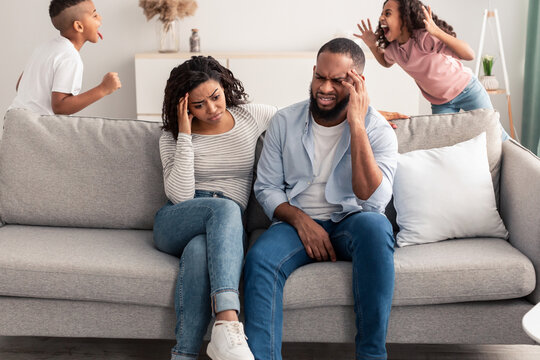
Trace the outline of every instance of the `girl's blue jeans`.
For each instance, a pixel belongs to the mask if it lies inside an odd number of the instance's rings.
[[[494,109],[489,96],[489,95],[476,76],[472,76],[471,80],[464,90],[460,94],[450,101],[444,104],[436,105],[431,103],[432,113],[435,114],[458,113],[461,109],[465,111],[479,109]],[[502,142],[510,138],[510,137],[501,124],[502,138]]]
[[[338,260],[352,261],[354,305],[357,332],[356,339],[356,359],[386,359],[386,350],[385,345],[388,321],[390,313],[394,286],[394,240],[391,224],[383,214],[369,212],[351,214],[338,223],[327,221],[316,221],[328,232]],[[295,228],[286,223],[276,223],[258,238],[247,254],[244,270],[244,305],[246,328],[249,346],[257,360],[281,360],[281,350],[283,319],[283,287],[289,275],[297,268],[317,261],[308,256]],[[325,323],[320,323],[321,330],[325,327]]]
[[[177,343],[172,350],[172,360],[189,360],[197,358],[206,332],[212,316],[224,310],[235,310],[240,313],[240,304],[238,292],[244,253],[244,234],[241,207],[235,202],[225,197],[219,192],[197,191],[194,198],[174,205],[170,201],[157,212],[154,223],[154,239],[156,247],[162,251],[180,258],[175,293],[176,327],[175,331]]]

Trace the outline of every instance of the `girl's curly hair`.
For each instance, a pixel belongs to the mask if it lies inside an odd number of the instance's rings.
[[[422,7],[424,4],[419,0],[393,0],[399,2],[399,8],[400,17],[404,26],[406,27],[409,33],[413,36],[413,30],[425,28],[424,19],[424,15]],[[453,27],[433,13],[432,14],[432,18],[436,25],[449,35],[456,37],[456,33],[454,32]],[[378,47],[385,48],[390,44],[386,38],[379,22],[377,29],[375,33],[378,37],[377,42]],[[383,6],[390,0],[386,0],[383,5]]]
[[[219,83],[223,88],[227,107],[236,106],[247,102],[247,95],[241,82],[235,78],[232,72],[223,66],[211,56],[193,56],[192,58],[174,68],[171,72],[164,91],[164,98],[162,112],[163,130],[171,132],[176,140],[178,136],[178,120],[177,109],[180,98],[203,83],[209,80],[214,80]]]

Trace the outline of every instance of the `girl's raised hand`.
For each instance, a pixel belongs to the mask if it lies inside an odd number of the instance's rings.
[[[370,48],[378,46],[377,45],[377,36],[373,31],[372,26],[369,19],[367,19],[367,27],[364,20],[360,21],[362,25],[358,24],[357,25],[358,29],[360,30],[361,34],[352,34],[355,36],[363,40],[366,45]]]
[[[177,110],[178,124],[179,133],[191,134],[191,127],[193,115],[188,113],[188,103],[189,93],[186,93],[185,96],[180,98],[177,106]]]
[[[422,6],[423,11],[425,18],[423,21],[425,25],[426,30],[432,35],[436,35],[436,33],[441,30],[440,29],[435,23],[433,20],[432,15],[432,11],[430,6],[428,6],[429,11],[427,10],[426,10],[425,6]]]

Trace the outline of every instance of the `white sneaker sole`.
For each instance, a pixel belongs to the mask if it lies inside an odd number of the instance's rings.
[[[213,344],[210,342],[207,347],[207,349],[206,351],[208,356],[213,360],[228,360],[224,358],[217,355],[217,351],[214,348]],[[254,359],[254,357],[251,358]]]
[[[216,355],[216,351],[215,351],[212,343],[210,342],[207,347],[207,355],[213,360],[224,360]]]

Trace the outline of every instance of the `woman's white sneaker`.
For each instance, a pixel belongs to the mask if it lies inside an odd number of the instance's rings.
[[[247,343],[247,337],[245,336],[242,323],[235,321],[216,321],[213,326],[210,343],[208,344],[207,351],[208,356],[213,360],[254,360],[254,357]]]

